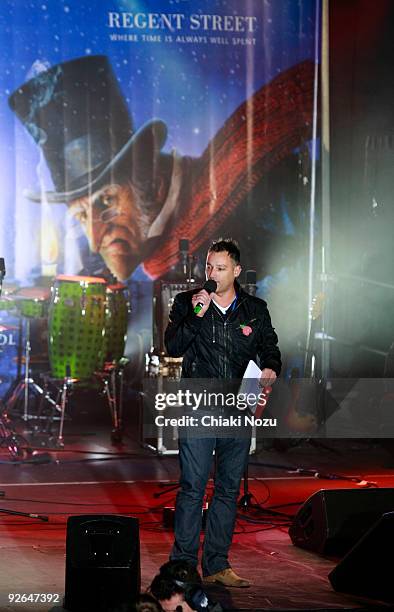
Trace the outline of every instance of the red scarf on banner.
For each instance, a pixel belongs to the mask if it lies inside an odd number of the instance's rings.
[[[190,251],[194,252],[207,240],[214,237],[225,220],[269,170],[312,136],[314,65],[312,61],[305,61],[284,72],[261,88],[239,107],[225,123],[208,145],[201,158],[194,160],[199,166],[199,171],[190,187],[190,199],[183,203],[173,226],[154,253],[144,261],[144,269],[151,278],[160,277],[177,263],[179,255],[179,238],[189,239]]]

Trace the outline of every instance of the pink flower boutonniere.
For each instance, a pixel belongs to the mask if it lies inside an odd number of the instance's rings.
[[[245,336],[249,336],[253,331],[253,329],[249,326],[245,324],[241,324],[240,327],[242,331],[242,332]]]

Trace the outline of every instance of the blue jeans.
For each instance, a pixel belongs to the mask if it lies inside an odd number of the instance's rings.
[[[169,559],[185,559],[197,567],[198,559],[199,540],[202,524],[202,504],[213,458],[213,450],[215,450],[216,464],[214,496],[208,509],[202,560],[202,570],[204,576],[212,575],[229,567],[228,554],[232,540],[236,517],[237,501],[241,479],[247,464],[251,438],[179,438],[179,455],[181,472],[180,489],[177,495],[175,517],[175,540]]]

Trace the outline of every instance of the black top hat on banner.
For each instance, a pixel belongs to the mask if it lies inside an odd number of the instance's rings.
[[[166,124],[159,120],[151,120],[135,132],[128,108],[107,56],[87,56],[56,65],[32,78],[11,94],[9,104],[36,142],[42,148],[56,191],[46,192],[45,199],[51,203],[68,202],[96,190],[109,181],[112,173],[126,160],[130,165],[130,178],[140,175],[142,182],[148,181],[147,173],[154,170],[154,161],[165,142],[167,134]],[[44,199],[43,193],[27,192],[29,199],[39,202]]]

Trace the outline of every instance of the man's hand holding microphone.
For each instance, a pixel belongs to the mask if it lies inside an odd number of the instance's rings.
[[[192,296],[192,303],[195,314],[199,317],[203,317],[205,313],[208,309],[212,298],[212,294],[216,292],[217,285],[216,281],[212,280],[207,280],[200,291]]]

